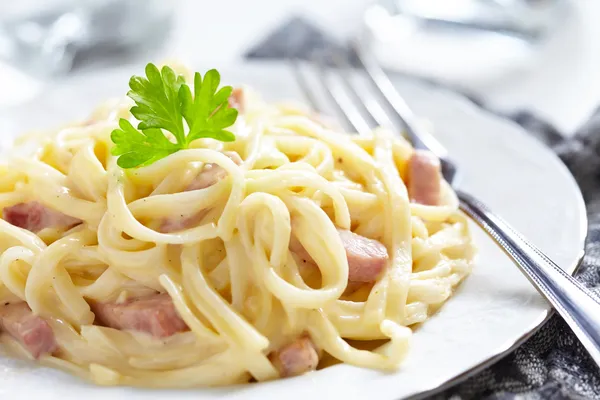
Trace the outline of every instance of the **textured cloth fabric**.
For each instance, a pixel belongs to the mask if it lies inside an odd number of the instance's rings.
[[[554,315],[542,328],[520,347],[497,363],[445,392],[433,398],[438,399],[488,399],[492,400],[525,399],[600,399],[600,376],[599,369],[560,316]],[[583,261],[576,275],[578,279],[595,292],[600,294],[600,108],[572,139],[565,140],[551,127],[531,115],[523,113],[513,116],[526,130],[551,146],[568,167],[580,186],[586,203],[589,223],[586,251]]]
[[[432,399],[451,399],[455,400],[480,399],[499,400],[528,399],[600,399],[600,376],[598,368],[560,316],[554,315],[542,328],[521,346],[495,364],[440,394],[434,395]],[[586,202],[589,222],[589,229],[585,256],[576,276],[580,281],[593,290],[600,294],[600,108],[574,137],[567,140],[553,127],[529,113],[523,112],[503,116],[517,122],[533,135],[552,148],[568,167],[579,184]],[[280,59],[288,57],[310,59],[316,51],[321,53],[345,51],[349,58],[353,57],[344,46],[338,43],[320,29],[300,18],[294,18],[283,25],[247,53],[247,58],[263,58]],[[481,106],[486,106],[472,99]]]

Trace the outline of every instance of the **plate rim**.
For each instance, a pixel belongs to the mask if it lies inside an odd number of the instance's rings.
[[[449,379],[445,378],[434,380],[418,389],[418,392],[406,395],[389,393],[397,399],[421,399],[441,392],[455,386],[488,367],[494,364],[521,345],[541,328],[555,312],[552,308],[548,308],[527,327],[523,329],[523,333],[515,340],[508,340],[500,346],[489,351],[489,357]],[[453,102],[461,105],[466,114],[476,114],[481,118],[487,119],[490,123],[508,125],[514,130],[519,131],[519,135],[535,140],[535,138],[521,126],[513,121],[481,107],[463,95],[445,87],[417,79],[404,79],[410,83],[437,92]],[[568,274],[574,274],[580,266],[585,254],[585,246],[588,235],[588,221],[584,199],[579,186],[570,171],[559,157],[547,146],[542,142],[538,140],[538,147],[559,162],[556,164],[566,172],[573,185],[573,194],[577,199],[579,214],[579,227],[582,231],[578,233],[581,241],[578,245],[578,254],[574,260],[564,268]],[[258,61],[258,62],[243,63],[242,65],[249,66],[251,70],[259,66],[261,70],[276,66],[271,62]],[[281,64],[277,64],[276,70],[283,70]],[[109,69],[103,73],[111,74],[115,70]],[[127,386],[119,386],[123,388],[132,389]],[[252,70],[247,75],[252,76]],[[225,67],[229,71],[232,67]]]
[[[445,381],[434,387],[400,399],[411,400],[419,400],[435,394],[438,394],[459,384],[462,383],[478,373],[495,364],[514,351],[522,345],[545,325],[556,312],[553,307],[545,311],[540,320],[533,323],[531,328],[527,328],[526,332],[512,343],[505,347],[494,352],[492,356],[480,363],[475,365],[451,379]],[[582,263],[585,253],[585,249],[582,249],[576,261],[566,272],[573,276],[578,271]],[[587,226],[587,216],[585,220]],[[587,240],[587,231],[585,237]]]
[[[490,352],[491,356],[485,360],[469,368],[451,379],[439,381],[430,385],[430,389],[426,389],[414,394],[399,398],[407,400],[418,400],[440,393],[457,385],[498,362],[522,345],[545,325],[555,313],[555,309],[550,306],[537,320],[530,325],[524,333],[515,340]],[[577,273],[583,261],[585,254],[585,248],[589,232],[589,220],[587,214],[587,207],[580,186],[569,169],[562,160],[550,147],[538,139],[540,146],[544,148],[550,156],[554,158],[568,174],[576,190],[578,206],[581,212],[580,221],[582,232],[579,246],[579,253],[576,259],[563,270],[572,276]],[[522,135],[532,138],[537,139],[523,127],[511,119],[504,117],[478,105],[473,101],[462,94],[431,82],[416,78],[417,84],[429,87],[445,96],[452,97],[454,101],[462,103],[465,108],[469,108],[469,112],[474,112],[498,123],[510,125]]]

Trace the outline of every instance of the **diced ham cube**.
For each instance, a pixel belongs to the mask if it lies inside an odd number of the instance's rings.
[[[428,205],[437,205],[440,203],[441,191],[441,184],[442,178],[440,161],[435,155],[427,151],[418,150],[414,152],[409,161],[408,172],[408,191],[411,201],[419,204]]]
[[[371,282],[376,280],[385,267],[388,259],[388,255],[387,250],[383,244],[376,240],[370,239],[347,230],[337,229],[345,249],[348,260],[349,268],[349,281],[354,282]]]
[[[282,347],[269,355],[269,359],[278,371],[281,377],[287,377],[300,375],[310,371],[316,370],[319,360],[319,356],[316,348],[311,339],[307,336],[302,336],[293,342]]]
[[[165,218],[161,224],[159,228],[159,232],[168,233],[180,231],[191,228],[199,223],[206,213],[207,210],[202,210],[194,215],[175,218]]]
[[[388,255],[387,250],[383,244],[376,240],[370,239],[347,230],[337,229],[345,249],[349,267],[349,282],[372,282],[376,280],[385,267],[388,259]],[[289,248],[301,258],[307,262],[314,263],[314,261],[310,255],[296,238],[292,235]]]
[[[342,294],[347,296],[351,295],[357,291],[361,288],[367,283],[363,282],[357,282],[349,281],[345,290]]]
[[[0,331],[4,331],[21,343],[31,354],[36,359],[45,354],[51,354],[56,351],[57,347],[53,331],[47,321],[38,316],[34,315],[28,305],[24,301],[19,303],[9,304],[0,306]]]
[[[121,330],[132,330],[141,332],[145,332],[157,338],[167,337],[179,332],[186,331],[188,328],[177,312],[171,298],[167,293],[162,293],[134,299],[130,299],[122,303],[112,302],[96,303],[91,306],[96,318],[95,322],[105,326]]]
[[[223,168],[216,164],[212,163],[207,163],[202,170],[186,189],[188,191],[203,189],[213,185],[227,176],[227,172]],[[238,165],[242,165],[242,160],[237,152],[227,151],[223,153]]]
[[[188,186],[185,190],[190,191],[204,189],[213,185],[227,176],[227,172],[223,168],[216,164],[212,163],[207,163],[198,175]],[[201,210],[194,215],[179,217],[172,217],[164,219],[158,229],[160,232],[167,233],[184,230],[192,227],[198,224],[208,210]],[[242,160],[238,153],[231,151],[222,152],[238,165],[242,164]]]
[[[228,100],[229,106],[232,108],[236,108],[240,114],[244,112],[244,93],[242,88],[234,88]]]
[[[20,203],[3,209],[3,219],[12,224],[19,227],[30,231],[36,233],[46,228],[70,228],[83,222],[76,218],[72,217],[50,208],[36,201],[30,201],[32,202]]]

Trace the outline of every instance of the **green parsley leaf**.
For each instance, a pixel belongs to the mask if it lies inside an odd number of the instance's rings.
[[[203,79],[199,73],[194,74],[194,95],[182,76],[178,75],[167,65],[160,70],[151,62],[145,68],[146,77],[133,76],[130,80],[128,96],[133,99],[136,105],[131,108],[131,113],[139,122],[137,129],[127,120],[121,119],[119,123],[120,129],[115,129],[111,135],[111,139],[115,144],[110,153],[118,157],[117,164],[123,168],[131,168],[148,165],[177,151],[189,147],[193,141],[202,138],[211,138],[221,141],[228,142],[236,140],[234,134],[226,129],[235,123],[239,111],[230,107],[228,100],[233,90],[229,85],[218,89],[220,82],[220,74],[214,69],[207,72]],[[165,135],[163,130],[172,133],[175,143]]]
[[[134,100],[137,106],[132,107],[130,110],[134,117],[141,121],[138,127],[141,130],[153,128],[162,128],[172,133],[176,138],[179,144],[185,142],[185,135],[181,115],[181,107],[178,95],[181,86],[185,84],[183,76],[176,76],[175,72],[167,66],[163,67],[161,73],[156,66],[150,63],[145,70],[147,78],[133,76],[130,80],[129,84],[131,89],[127,95]]]
[[[189,143],[195,139],[210,137],[227,142],[235,140],[235,136],[231,132],[224,130],[234,123],[238,115],[237,109],[228,107],[228,99],[232,92],[232,88],[229,86],[224,87],[217,91],[220,81],[220,74],[214,69],[207,72],[203,80],[199,73],[195,73],[194,80],[194,96],[193,100],[188,85],[180,87],[180,96],[182,107],[183,115],[190,129],[187,139]]]
[[[155,128],[145,129],[140,131],[133,127],[131,123],[124,119],[119,120],[120,129],[115,129],[111,135],[111,139],[116,145],[111,152],[114,156],[119,156],[117,163],[121,168],[130,168],[148,165],[177,151],[183,148],[178,144],[174,143],[167,139],[160,129]]]

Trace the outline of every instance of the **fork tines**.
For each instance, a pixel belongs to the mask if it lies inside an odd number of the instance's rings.
[[[453,163],[449,160],[445,149],[428,131],[423,128],[410,108],[399,93],[387,74],[379,65],[373,55],[356,43],[352,47],[356,55],[356,69],[350,61],[348,55],[337,52],[319,52],[312,55],[309,62],[303,62],[296,58],[291,60],[292,68],[301,90],[314,109],[324,114],[337,114],[347,123],[350,129],[362,135],[369,133],[379,125],[397,132],[404,131],[415,148],[429,150],[441,159],[446,178],[452,180],[456,171]]]

